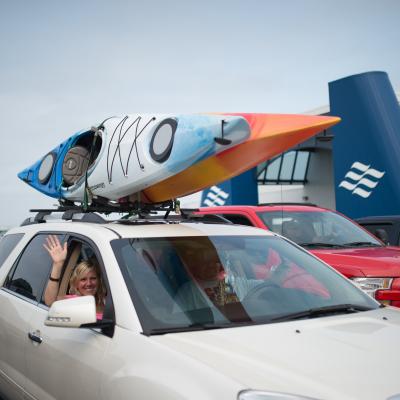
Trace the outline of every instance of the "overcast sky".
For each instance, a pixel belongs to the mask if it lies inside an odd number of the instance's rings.
[[[16,225],[29,215],[28,209],[52,206],[55,201],[35,191],[19,180],[16,175],[73,133],[101,121],[107,116],[141,112],[195,113],[205,111],[232,111],[278,113],[300,113],[328,104],[328,82],[348,75],[375,70],[387,71],[395,89],[400,90],[400,1],[396,0],[175,0],[130,1],[49,0],[0,0],[0,112],[2,124],[0,155],[0,228]]]

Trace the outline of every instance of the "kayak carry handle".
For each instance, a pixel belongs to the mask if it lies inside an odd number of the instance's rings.
[[[231,140],[224,138],[224,124],[228,123],[224,120],[221,120],[221,137],[219,138],[214,138],[215,142],[221,145],[228,145],[232,143],[232,140]]]

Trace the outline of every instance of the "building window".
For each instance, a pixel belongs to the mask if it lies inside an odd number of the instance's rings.
[[[302,150],[292,150],[281,154],[276,158],[267,161],[261,164],[257,167],[257,179],[259,184],[303,184],[307,182],[307,173],[310,157],[310,152]]]

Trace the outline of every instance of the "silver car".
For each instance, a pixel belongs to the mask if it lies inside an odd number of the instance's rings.
[[[0,242],[0,396],[9,399],[96,399],[230,400],[357,399],[370,400],[399,398],[400,390],[397,367],[400,356],[400,310],[382,306],[337,272],[304,250],[276,234],[250,227],[194,222],[142,221],[92,222],[55,220],[25,225],[8,231]],[[99,270],[93,295],[75,288],[90,286],[83,278],[76,279],[78,265],[95,260]],[[55,276],[55,262],[48,251],[61,247],[66,253]],[[104,291],[100,306],[96,299],[100,283]],[[49,287],[54,297],[49,300]]]

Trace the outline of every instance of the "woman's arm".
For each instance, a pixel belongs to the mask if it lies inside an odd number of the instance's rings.
[[[46,305],[50,306],[57,298],[58,291],[61,278],[62,268],[66,259],[67,253],[67,242],[61,245],[59,240],[57,236],[53,235],[49,235],[46,240],[46,244],[43,245],[49,254],[53,262],[52,268],[49,280],[46,287],[44,295],[44,301]]]

